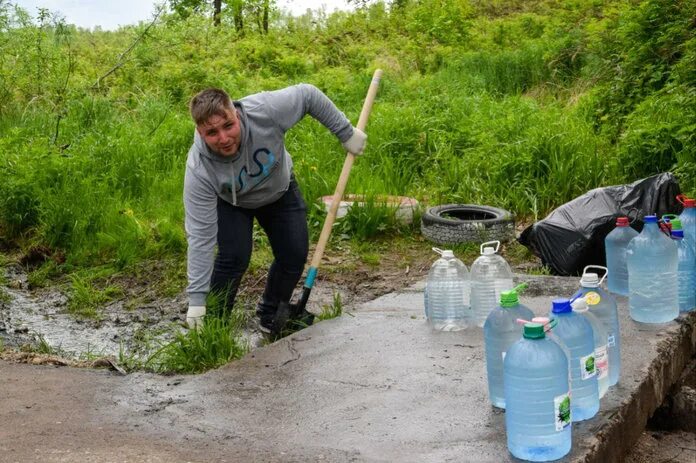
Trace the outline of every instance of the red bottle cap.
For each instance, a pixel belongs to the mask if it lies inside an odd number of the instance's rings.
[[[625,227],[629,226],[629,221],[628,217],[618,217],[616,222],[616,226],[619,227]]]

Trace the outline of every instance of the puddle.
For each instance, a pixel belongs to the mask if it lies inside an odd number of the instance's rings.
[[[69,358],[85,358],[107,356],[118,359],[120,353],[145,357],[158,347],[172,339],[175,333],[185,331],[182,322],[184,317],[179,312],[179,303],[173,302],[140,306],[135,310],[124,309],[123,302],[116,302],[101,308],[101,320],[79,319],[67,312],[67,297],[57,290],[44,290],[34,293],[27,290],[26,274],[15,268],[9,268],[6,273],[14,288],[3,287],[2,291],[9,295],[9,301],[0,302],[0,337],[5,345],[16,348],[28,343],[34,345],[42,340],[63,356]],[[261,343],[261,334],[249,328],[244,334],[252,349]]]

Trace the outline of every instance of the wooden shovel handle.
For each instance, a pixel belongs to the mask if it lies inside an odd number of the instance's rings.
[[[350,172],[356,156],[348,151],[333,197],[330,208],[326,217],[311,263],[311,267],[318,269],[327,243],[331,233],[338,209],[348,181]],[[363,105],[357,126],[355,126],[364,132],[372,108],[379,85],[382,74],[382,69],[377,69],[374,74]]]

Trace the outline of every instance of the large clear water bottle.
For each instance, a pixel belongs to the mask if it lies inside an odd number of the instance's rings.
[[[675,319],[679,315],[677,274],[678,266],[678,252],[676,244],[658,228],[658,221],[655,215],[644,216],[644,230],[630,242],[626,252],[629,274],[629,310],[631,318],[641,323],[665,323]]]
[[[522,284],[511,290],[501,292],[499,305],[488,315],[483,327],[484,335],[489,395],[490,400],[493,405],[505,409],[505,402],[503,386],[503,361],[510,346],[522,338],[523,326],[516,321],[520,319],[530,321],[535,316],[529,308],[519,303],[518,293],[525,288],[527,284]]]
[[[441,256],[432,266],[427,277],[424,298],[426,318],[434,329],[444,331],[458,331],[466,328],[471,318],[471,308],[469,302],[469,275],[466,267],[461,260],[455,257],[453,251],[433,248]]]
[[[696,253],[690,241],[686,240],[680,219],[671,219],[671,236],[678,248],[678,303],[680,312],[688,312],[692,310],[696,307]]]
[[[578,297],[571,303],[573,311],[580,314],[585,317],[592,327],[594,343],[595,365],[597,372],[597,377],[600,399],[605,395],[609,388],[609,361],[607,349],[607,333],[603,322],[592,313],[590,311],[585,297]]]
[[[479,326],[483,326],[488,315],[497,305],[502,291],[513,289],[513,281],[511,268],[505,260],[497,254],[500,245],[500,241],[492,241],[481,244],[481,254],[473,263],[471,269],[471,305],[474,323]],[[495,244],[495,247],[485,245]]]
[[[558,322],[554,332],[565,344],[571,353],[570,366],[573,421],[582,421],[593,417],[599,411],[599,393],[594,354],[594,339],[591,325],[583,316],[572,311],[571,302],[567,299],[554,299],[552,307],[552,316]]]
[[[677,199],[684,206],[684,210],[679,217],[684,231],[684,239],[690,242],[696,250],[696,200],[688,198],[683,195],[678,195]]]
[[[602,322],[606,331],[605,343],[607,348],[609,370],[608,387],[618,384],[621,368],[621,343],[618,312],[617,304],[615,298],[601,287],[604,277],[608,278],[612,275],[608,268],[600,266],[588,266],[584,268],[579,290],[573,297],[583,297],[588,305],[590,312]],[[604,276],[601,280],[597,273],[587,271],[592,268],[600,269],[604,272]],[[604,371],[600,371],[600,377]],[[599,359],[595,360],[599,363]]]
[[[546,338],[543,324],[528,323],[524,325],[523,337],[508,349],[504,362],[504,394],[506,405],[505,419],[508,449],[513,456],[530,461],[549,461],[558,459],[569,453],[571,448],[571,403],[568,375],[567,358],[558,344]]]
[[[555,334],[553,329],[557,325],[557,321],[554,318],[553,322],[549,317],[534,317],[531,321],[535,323],[540,323],[545,326],[546,337],[554,342],[559,345],[565,354],[568,361],[568,369],[569,375],[568,380],[570,385],[570,363],[571,355],[570,351],[563,341]]]
[[[608,290],[613,293],[625,296],[628,296],[628,272],[626,258],[626,250],[629,243],[639,233],[630,226],[628,217],[618,217],[616,223],[616,228],[605,237],[605,245],[606,261],[608,270],[607,283]]]

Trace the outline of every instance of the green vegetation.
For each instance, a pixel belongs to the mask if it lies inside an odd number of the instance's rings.
[[[80,30],[42,9],[34,18],[6,0],[0,0],[0,189],[0,243],[24,250],[40,245],[56,257],[33,269],[28,283],[36,288],[59,276],[68,275],[71,311],[82,317],[99,317],[99,307],[123,293],[108,277],[115,274],[149,278],[148,269],[156,266],[160,274],[154,286],[159,293],[174,296],[185,287],[185,238],[181,197],[185,161],[194,128],[187,113],[187,99],[206,86],[221,86],[236,97],[301,82],[316,84],[356,123],[374,68],[386,71],[368,127],[368,148],[353,169],[346,193],[366,195],[367,203],[337,222],[331,239],[355,242],[364,263],[379,265],[379,248],[385,240],[407,241],[418,232],[418,217],[412,226],[403,226],[379,200],[382,194],[413,196],[426,206],[451,202],[489,204],[509,209],[525,220],[533,220],[591,188],[628,182],[669,169],[677,175],[684,193],[696,194],[696,2],[685,0],[419,0],[363,1],[355,12],[309,13],[296,19],[280,13],[273,2],[225,2],[213,22],[209,1],[176,1],[151,24],[123,27],[116,31]],[[339,143],[315,121],[308,117],[287,134],[287,144],[309,209],[312,240],[317,240],[325,210],[318,198],[332,193],[344,159]],[[182,334],[155,358],[169,371],[196,371],[184,356],[211,365],[244,352],[235,334],[236,318],[251,316],[243,310],[239,314],[211,314],[205,331]],[[265,268],[272,256],[266,240],[259,235],[250,271]],[[455,250],[469,261],[479,254],[477,246]],[[526,255],[512,244],[508,249],[520,260]]]
[[[316,318],[323,321],[341,316],[343,312],[343,304],[341,298],[340,293],[334,293],[333,298],[332,304],[326,305],[323,306],[320,314]]]
[[[241,328],[233,319],[227,318],[206,317],[203,327],[197,330],[191,330],[177,333],[173,341],[165,345],[147,360],[145,367],[164,373],[196,373],[221,366],[243,356],[249,349],[248,343],[239,335]]]

